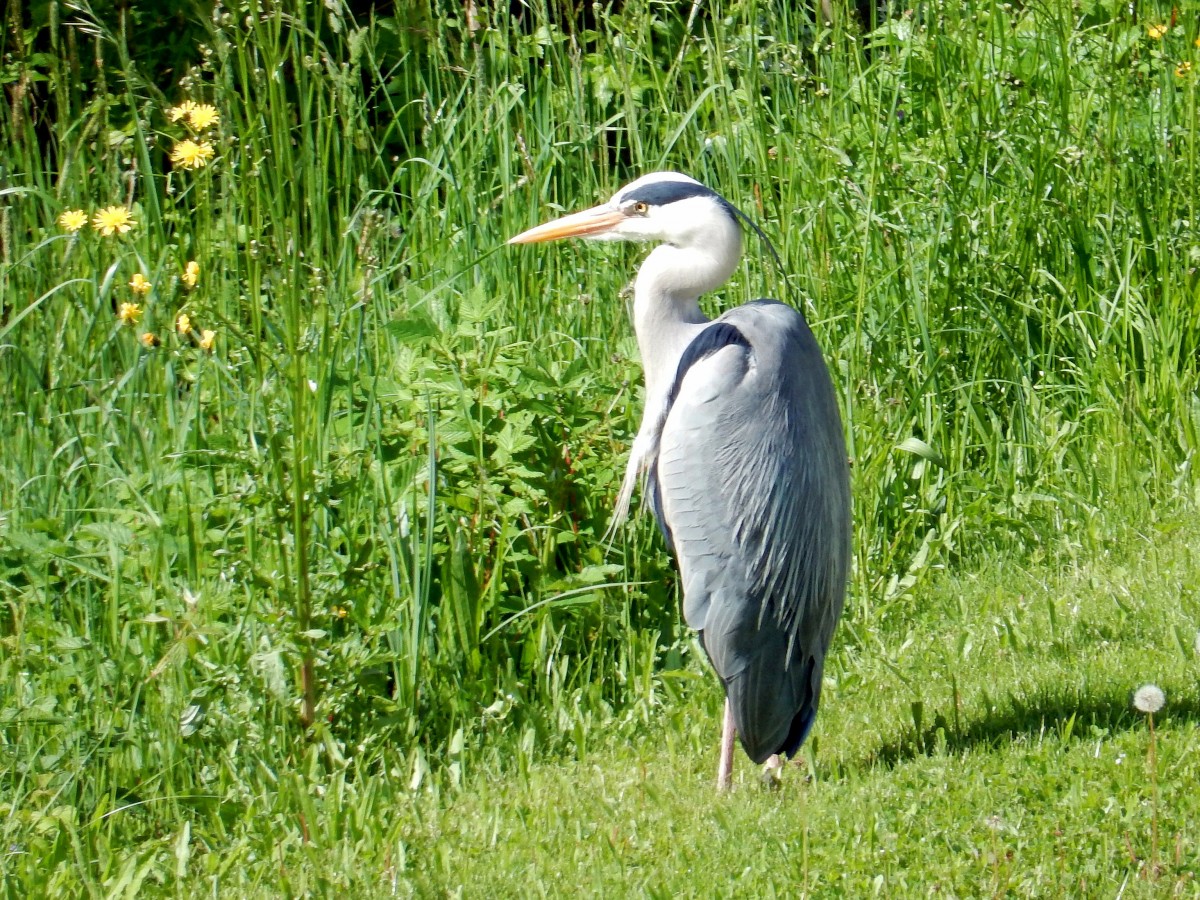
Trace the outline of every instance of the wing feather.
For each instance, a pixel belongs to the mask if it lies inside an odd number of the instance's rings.
[[[821,354],[801,314],[782,304],[761,301],[726,313],[692,343],[681,362],[650,474],[656,509],[677,555],[684,589],[684,616],[689,625],[702,631],[705,648],[730,697],[738,730],[747,753],[758,762],[775,752],[795,752],[817,713],[824,657],[842,608],[850,551],[848,467],[836,397]]]

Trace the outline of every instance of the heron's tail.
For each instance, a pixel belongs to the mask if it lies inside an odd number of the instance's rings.
[[[711,607],[705,629],[701,632],[704,647],[723,684],[732,710],[739,739],[748,756],[757,763],[762,763],[773,754],[794,755],[807,736],[816,718],[820,695],[823,654],[795,649],[789,653],[787,636],[779,629],[769,626],[757,630],[749,643],[722,634],[720,618],[715,619]]]

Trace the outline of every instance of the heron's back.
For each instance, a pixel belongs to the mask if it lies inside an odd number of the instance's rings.
[[[703,632],[704,646],[727,691],[739,735],[749,757],[760,763],[773,753],[795,753],[810,729],[818,707],[824,658],[841,611],[850,557],[850,506],[848,464],[835,394],[823,358],[803,317],[789,306],[760,300],[724,314],[689,345],[678,368],[651,478],[655,510],[678,558],[684,590],[684,614],[689,625]]]

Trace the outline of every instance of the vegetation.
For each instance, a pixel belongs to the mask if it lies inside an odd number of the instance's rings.
[[[834,3],[833,22],[773,0],[697,4],[519,5],[421,0],[390,16],[333,3],[206,4],[163,24],[133,4],[12,4],[0,51],[0,375],[0,884],[8,895],[562,892],[561,885],[667,894],[746,892],[1017,894],[1194,891],[1196,706],[1195,451],[1200,446],[1197,23],[1155,3],[921,4],[869,29]],[[637,172],[686,169],[761,221],[790,272],[748,241],[747,261],[712,310],[770,293],[803,307],[835,371],[854,460],[855,560],[849,601],[806,770],[779,793],[712,799],[708,772],[718,699],[693,639],[680,624],[672,566],[651,523],[601,541],[639,409],[639,366],[621,292],[640,251],[598,246],[505,247],[504,239],[559,211],[597,202]],[[1150,733],[1128,696],[1146,680],[1165,688],[1153,767],[1141,766]]]

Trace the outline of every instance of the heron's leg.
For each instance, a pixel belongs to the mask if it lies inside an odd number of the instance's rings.
[[[769,757],[764,765],[762,776],[762,780],[764,785],[771,788],[776,788],[781,784],[784,761],[783,757],[778,754],[774,754]]]
[[[735,729],[731,705],[727,697],[724,711],[717,785],[718,791],[726,791],[731,787]]]

